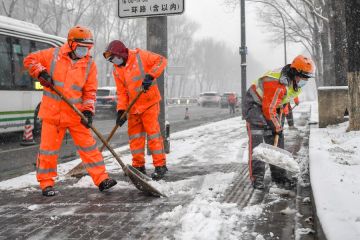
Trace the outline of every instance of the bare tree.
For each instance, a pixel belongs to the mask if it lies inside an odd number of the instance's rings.
[[[345,6],[344,1],[331,0],[331,13],[330,24],[332,27],[332,32],[333,36],[331,38],[334,51],[334,68],[335,72],[336,84],[334,85],[343,86],[347,85],[347,79],[346,75],[347,71],[346,67],[347,59],[346,51],[347,53],[346,40],[346,35]]]
[[[7,0],[8,4],[5,4],[4,0],[1,1],[2,5],[2,9],[4,12],[6,16],[11,17],[12,17],[14,11],[17,3],[18,3],[18,0],[12,0],[8,1]]]
[[[175,93],[177,89],[177,96],[190,95],[184,90],[190,88],[186,85],[191,82],[189,80],[189,74],[191,70],[191,66],[193,62],[191,56],[193,50],[194,34],[198,28],[199,25],[183,16],[178,16],[169,18],[168,23],[168,29],[172,29],[168,33],[168,41],[169,51],[168,55],[169,61],[169,66],[184,67],[185,71],[184,74],[177,76],[171,76],[169,83],[170,89]],[[173,96],[172,91],[169,95]],[[181,80],[176,80],[176,78],[179,79]],[[177,83],[179,83],[177,87]]]
[[[350,107],[349,111],[350,115],[348,131],[359,131],[360,129],[360,69],[360,31],[359,27],[360,21],[360,5],[359,1],[355,0],[345,0],[345,10],[346,26],[347,40],[348,48],[351,49],[351,54],[348,50],[348,66],[347,77],[349,89],[349,97]]]
[[[328,16],[330,12],[328,1],[322,0],[269,0],[265,1],[251,0],[247,0],[247,4],[263,2],[264,6],[271,4],[284,15],[286,26],[286,36],[289,41],[296,43],[302,44],[308,51],[316,63],[317,69],[316,73],[319,85],[333,85],[335,81],[333,69],[331,66],[333,61],[332,50],[330,42],[329,20]],[[279,44],[283,42],[282,33],[281,33],[283,25],[277,11],[273,7],[265,7],[259,8],[259,18],[267,29],[271,29],[273,33],[272,39]],[[240,2],[236,0],[224,0],[225,4],[232,7],[236,7]],[[326,72],[324,77],[324,71]]]

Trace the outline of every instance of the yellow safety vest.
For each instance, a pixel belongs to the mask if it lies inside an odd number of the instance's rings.
[[[281,68],[277,69],[266,72],[265,74],[258,79],[254,80],[252,83],[256,88],[256,94],[252,92],[251,93],[253,97],[257,103],[262,104],[263,92],[263,84],[264,82],[273,81],[279,81],[279,80],[281,76]],[[295,91],[292,85],[285,86],[287,90],[286,94],[282,100],[281,104],[283,105],[288,103],[301,94],[302,90],[303,89],[299,88],[298,91]],[[258,96],[262,97],[261,98],[260,100]]]

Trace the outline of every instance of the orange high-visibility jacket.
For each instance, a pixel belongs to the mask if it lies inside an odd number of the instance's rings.
[[[268,74],[264,76],[253,82],[250,88],[250,91],[255,101],[262,106],[262,110],[263,114],[266,119],[272,121],[277,130],[281,129],[281,125],[280,121],[277,116],[277,108],[282,108],[282,103],[283,99],[286,95],[287,91],[287,87],[279,81],[279,79]]]
[[[136,96],[141,89],[142,84],[145,74],[149,74],[154,77],[153,84],[146,93],[142,94],[133,106],[130,111],[131,114],[141,113],[162,99],[157,85],[156,79],[161,75],[165,68],[167,63],[167,59],[160,55],[147,51],[136,48],[135,50],[129,50],[129,55],[125,66],[121,67],[115,66],[113,73],[117,88],[117,110],[125,110],[129,104]]]
[[[265,77],[263,85],[264,89],[264,92],[262,104],[263,113],[266,119],[272,121],[274,125],[277,129],[281,129],[281,124],[278,118],[277,119],[276,108],[280,108],[282,100],[286,94],[287,90],[285,85],[281,84],[277,79],[273,79],[268,77]]]
[[[94,113],[95,107],[97,84],[97,68],[90,55],[76,61],[73,61],[68,55],[71,50],[66,42],[64,45],[58,48],[50,48],[29,54],[24,60],[24,66],[28,69],[29,73],[33,78],[37,78],[41,71],[46,70],[52,77],[54,81],[54,86],[61,92],[81,111],[89,110]],[[40,110],[39,117],[54,124],[78,124],[80,121],[80,117],[53,91],[50,88],[44,87]]]
[[[234,94],[230,94],[228,97],[228,102],[231,104],[235,104],[237,99],[236,100],[236,96]]]

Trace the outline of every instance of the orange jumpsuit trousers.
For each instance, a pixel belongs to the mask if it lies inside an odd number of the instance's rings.
[[[164,150],[163,142],[158,121],[159,109],[159,103],[153,105],[143,112],[139,114],[129,114],[128,121],[128,131],[130,147],[133,158],[133,163],[131,164],[135,167],[139,167],[144,166],[145,162],[144,154],[145,150],[145,137],[147,134],[147,139],[150,151],[153,159],[153,163],[155,167],[160,166],[166,165],[166,156]]]
[[[92,136],[90,130],[85,127],[81,124],[65,127],[67,126],[58,126],[44,121],[42,126],[41,141],[39,153],[37,161],[37,179],[40,183],[40,187],[43,189],[48,186],[54,186],[54,179],[57,175],[57,161],[63,138],[66,131],[68,129],[74,141],[74,143],[78,151],[83,162],[83,166],[85,167],[97,186],[104,180],[108,178],[104,165],[104,162],[101,154],[97,148],[96,142]]]

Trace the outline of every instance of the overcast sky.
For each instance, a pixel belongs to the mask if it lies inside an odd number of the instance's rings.
[[[235,10],[231,10],[223,4],[223,0],[186,0],[185,5],[185,15],[200,24],[200,28],[197,34],[197,38],[212,37],[225,42],[233,49],[237,52],[240,45],[240,13],[239,5]],[[284,56],[283,45],[277,45],[271,42],[270,35],[267,35],[264,28],[262,28],[257,20],[256,10],[254,4],[246,2],[246,28],[248,53],[252,55],[257,60],[267,69],[271,69],[283,66],[284,64]],[[287,47],[288,53],[288,62],[303,50],[300,45],[292,45]]]

